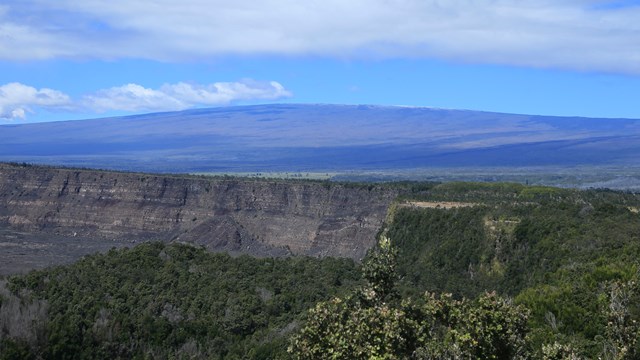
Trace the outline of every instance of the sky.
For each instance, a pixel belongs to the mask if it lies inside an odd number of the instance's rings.
[[[568,0],[237,0],[1,0],[0,5],[0,125],[91,118],[208,107],[272,103],[317,103],[419,106],[529,114],[640,119],[640,1]]]

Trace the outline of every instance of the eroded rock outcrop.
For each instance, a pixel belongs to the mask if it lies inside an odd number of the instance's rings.
[[[379,187],[360,187],[314,182],[303,182],[206,178],[67,169],[0,164],[0,222],[6,227],[23,231],[41,231],[59,235],[124,240],[122,239],[180,241],[201,244],[214,251],[225,251],[263,256],[298,254],[317,256],[339,256],[360,259],[374,243],[376,233],[384,220],[388,206],[397,195],[396,191]]]

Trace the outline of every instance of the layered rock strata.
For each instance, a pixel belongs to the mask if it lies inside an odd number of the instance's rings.
[[[116,242],[153,240],[190,242],[203,245],[213,251],[225,251],[262,256],[277,256],[291,254],[346,257],[361,259],[375,241],[375,236],[384,221],[387,209],[397,195],[397,191],[375,186],[362,187],[316,182],[271,181],[233,178],[229,179],[66,169],[0,164],[0,223],[6,228],[17,231],[48,233],[58,236],[99,239]]]

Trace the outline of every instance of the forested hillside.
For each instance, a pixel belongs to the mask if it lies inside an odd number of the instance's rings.
[[[640,243],[640,197],[634,194],[599,190],[581,191],[513,184],[449,183],[405,185],[408,192],[391,206],[378,243],[360,265],[350,260],[293,257],[282,259],[239,257],[208,253],[203,249],[186,245],[147,244],[87,257],[72,265],[48,269],[8,279],[0,290],[0,358],[200,358],[236,359],[309,358],[449,359],[454,358],[637,359],[640,293],[638,282]]]
[[[7,290],[1,291],[0,332],[0,359],[17,359],[43,357],[48,359],[181,358],[270,359],[286,350],[286,337],[298,327],[299,315],[317,302],[338,294],[358,281],[360,277],[353,260],[329,258],[321,260],[307,257],[271,258],[258,259],[247,256],[234,257],[224,254],[213,254],[189,245],[150,243],[130,249],[113,250],[106,254],[90,256],[74,264],[31,273],[26,276],[11,278]]]
[[[422,200],[414,206],[396,206],[387,234],[399,250],[398,261],[399,287],[404,297],[418,297],[423,291],[449,292],[458,297],[464,296],[474,298],[486,291],[496,291],[530,310],[530,338],[534,347],[557,341],[571,343],[585,356],[594,357],[602,348],[602,336],[606,331],[607,321],[606,310],[612,282],[626,283],[637,277],[640,248],[640,216],[638,212],[640,199],[637,195],[603,190],[578,191],[544,187],[531,187],[515,184],[451,183],[439,185],[412,198]],[[638,292],[636,288],[629,309],[633,319],[640,319]],[[449,200],[448,208],[420,207],[420,204],[436,204]]]

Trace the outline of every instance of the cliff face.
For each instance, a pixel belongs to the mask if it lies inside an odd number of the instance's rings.
[[[0,163],[0,223],[6,228],[22,231],[34,231],[83,238],[100,238],[113,241],[140,240],[180,241],[201,244],[214,251],[225,251],[263,256],[298,254],[317,256],[339,256],[360,259],[374,243],[376,233],[381,226],[389,205],[397,195],[395,191],[376,187],[370,188],[347,187],[336,184],[276,181],[202,178],[17,166]]]

